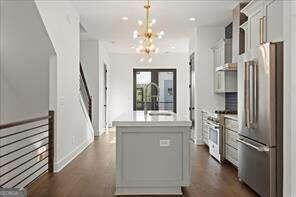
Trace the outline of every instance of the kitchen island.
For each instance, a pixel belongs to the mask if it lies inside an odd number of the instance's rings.
[[[122,115],[112,123],[116,128],[116,190],[115,195],[182,195],[181,186],[189,186],[190,182],[190,148],[193,143],[191,139],[191,121],[173,112],[159,111],[152,111],[145,115],[143,111],[133,111]]]

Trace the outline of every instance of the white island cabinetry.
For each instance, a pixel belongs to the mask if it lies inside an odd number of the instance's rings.
[[[139,111],[124,114],[112,123],[116,128],[116,190],[115,195],[178,195],[182,194],[181,187],[190,185],[190,149],[192,142],[191,137],[191,121],[176,114],[171,112],[171,115],[144,115],[143,111]]]

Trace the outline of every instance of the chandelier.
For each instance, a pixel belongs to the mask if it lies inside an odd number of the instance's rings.
[[[150,0],[147,0],[145,6],[144,4],[144,8],[146,13],[146,18],[145,22],[144,22],[140,20],[138,21],[138,25],[140,26],[139,30],[135,30],[133,34],[134,39],[140,39],[139,44],[140,42],[140,46],[136,49],[137,53],[141,53],[145,54],[148,58],[148,62],[151,62],[152,60],[151,54],[154,53],[158,53],[159,49],[153,43],[156,38],[160,39],[164,36],[164,32],[162,30],[158,33],[153,32],[152,27],[154,23],[155,25],[156,20],[155,19],[151,20],[150,11],[151,7],[151,3]],[[144,60],[142,57],[140,61]]]

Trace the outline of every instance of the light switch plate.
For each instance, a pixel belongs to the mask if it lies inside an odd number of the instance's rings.
[[[164,140],[160,140],[160,147],[166,147],[170,146],[170,140],[168,139]]]

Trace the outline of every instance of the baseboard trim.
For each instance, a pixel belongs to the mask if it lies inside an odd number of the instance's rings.
[[[93,138],[86,140],[82,143],[76,148],[71,152],[68,154],[63,158],[57,162],[54,163],[54,171],[55,173],[59,172],[65,167],[74,159],[81,153],[93,142]]]
[[[99,132],[99,136],[101,136],[106,133],[106,129],[101,129],[102,132]]]
[[[201,142],[196,142],[197,147],[198,146],[205,145],[205,143]]]
[[[195,144],[198,145],[204,145],[204,143],[202,139],[203,138],[199,139],[201,138],[195,138]]]

